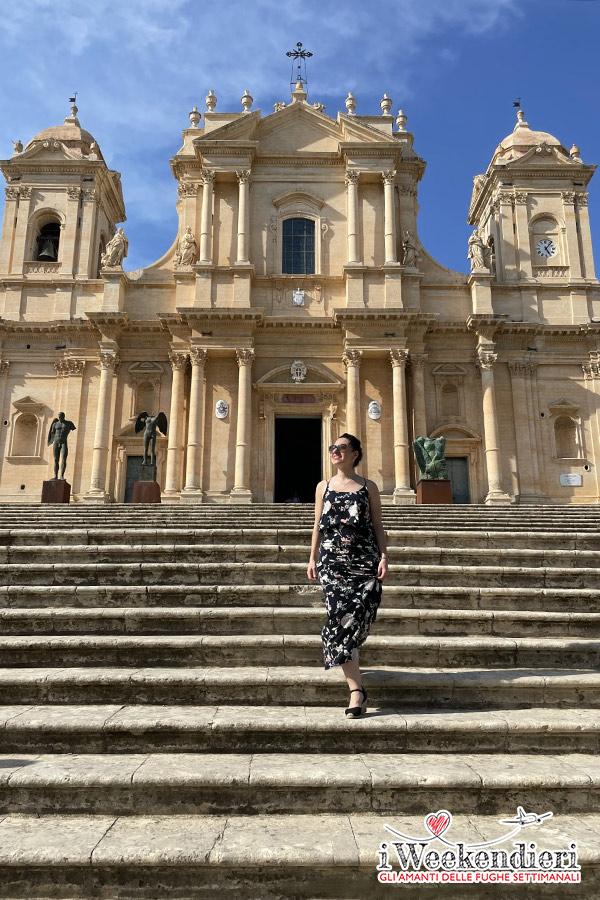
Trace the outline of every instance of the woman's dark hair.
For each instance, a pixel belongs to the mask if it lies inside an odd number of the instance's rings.
[[[357,467],[363,456],[361,444],[360,440],[353,435],[348,433],[344,433],[340,436],[348,440],[350,447],[353,451],[358,451],[358,455],[353,463],[353,467]]]

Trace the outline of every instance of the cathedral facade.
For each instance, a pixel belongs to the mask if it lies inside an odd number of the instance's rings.
[[[345,430],[359,436],[365,450],[360,472],[378,483],[384,503],[414,504],[418,474],[410,444],[415,436],[445,437],[454,502],[496,504],[599,503],[600,288],[595,276],[586,189],[595,168],[551,135],[531,129],[520,109],[514,131],[500,142],[485,173],[476,176],[470,206],[469,275],[447,269],[430,256],[418,240],[418,185],[426,170],[401,112],[394,118],[386,95],[378,115],[358,115],[352,94],[334,119],[318,103],[310,104],[300,81],[287,101],[263,116],[246,90],[238,113],[217,112],[212,90],[203,115],[194,109],[171,167],[178,184],[178,235],[162,258],[142,270],[126,271],[125,211],[119,173],[109,169],[94,138],[80,126],[75,106],[62,125],[44,130],[1,163],[7,186],[0,250],[0,501],[38,501],[43,480],[52,477],[53,460],[46,436],[60,409],[77,427],[69,438],[68,476],[74,502],[128,502],[139,473],[143,444],[134,427],[139,412],[166,412],[169,430],[157,441],[157,467],[163,502],[247,503],[313,499],[316,482],[332,473],[327,447]]]

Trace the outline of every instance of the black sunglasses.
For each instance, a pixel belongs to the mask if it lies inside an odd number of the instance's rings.
[[[339,450],[337,451],[342,452],[350,448],[348,444],[333,444],[329,446],[329,452],[330,454],[334,452],[334,450]]]

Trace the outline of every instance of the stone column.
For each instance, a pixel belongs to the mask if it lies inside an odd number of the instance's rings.
[[[237,258],[236,262],[239,264],[248,264],[249,260],[248,253],[249,227],[249,192],[250,170],[236,171],[239,186],[238,197],[238,212],[237,235]]]
[[[32,188],[28,186],[21,186],[19,189],[19,198],[18,207],[16,211],[16,220],[13,251],[10,270],[14,274],[21,274],[24,270],[24,262],[29,249],[32,257],[34,256],[35,246],[31,248],[26,248],[31,208]],[[61,231],[59,250],[59,259],[64,252],[64,246],[61,246],[64,240],[64,232]]]
[[[348,349],[344,352],[343,361],[346,372],[346,430],[351,434],[360,439],[360,365],[363,354],[361,350],[352,349]]]
[[[498,203],[501,236],[500,245],[496,249],[500,256],[505,280],[514,280],[518,279],[513,212],[514,196],[508,191],[503,190],[498,192],[496,199]]]
[[[204,376],[204,369],[208,354],[207,350],[196,347],[192,347],[190,351],[190,360],[192,368],[187,447],[186,480],[184,491],[187,499],[201,499],[202,495],[201,480],[203,444]]]
[[[230,495],[230,501],[237,503],[250,503],[252,499],[250,484],[250,470],[251,413],[252,365],[254,358],[254,350],[249,348],[236,349],[236,355],[239,369],[238,374],[238,392],[236,442],[234,485]]]
[[[417,353],[411,353],[410,357],[413,391],[413,413],[414,437],[427,436],[426,412],[425,403],[424,368],[428,358],[427,354]]]
[[[576,201],[577,215],[579,223],[579,231],[582,248],[583,268],[582,275],[589,279],[595,279],[595,271],[588,208],[588,193],[581,191],[576,193]]]
[[[74,275],[76,271],[76,263],[78,244],[78,233],[81,233],[78,227],[82,190],[78,187],[67,187],[67,206],[66,219],[61,241],[63,243],[62,252],[62,264],[61,271],[65,274]]]
[[[477,350],[478,356],[478,364],[481,374],[483,402],[483,417],[486,465],[488,481],[488,492],[484,502],[488,505],[509,505],[511,500],[502,487],[501,464],[493,371],[493,366],[497,359],[497,353],[480,345]]]
[[[525,379],[529,376],[531,367],[528,363],[519,361],[509,362],[509,371],[510,369],[517,455],[519,490],[519,502],[539,502],[539,495],[535,488],[531,439],[529,423],[529,413]]]
[[[0,274],[8,274],[9,270],[12,252],[15,227],[15,221],[17,217],[18,202],[19,196],[19,188],[14,186],[5,187],[5,205],[1,239],[0,242]]]
[[[171,352],[168,357],[172,368],[172,384],[168,438],[166,474],[164,494],[172,497],[179,494],[181,487],[181,463],[183,448],[182,433],[184,389],[184,378],[188,360],[188,354],[184,352]]]
[[[409,358],[409,351],[405,349],[391,349],[390,356],[393,374],[393,420],[394,454],[395,488],[393,496],[395,504],[409,504],[415,502],[415,494],[410,485],[410,474],[406,396],[405,368]]]
[[[384,186],[384,215],[385,265],[397,265],[396,233],[394,201],[394,186],[396,173],[393,169],[382,173],[382,178]]]
[[[580,250],[575,209],[575,200],[576,194],[572,191],[563,191],[562,195],[563,207],[566,230],[566,237],[568,258],[569,272],[571,280],[581,278],[582,274]]]
[[[361,263],[361,257],[359,247],[358,218],[358,185],[360,174],[359,170],[346,170],[345,182],[347,187],[347,226],[348,260],[349,264]]]
[[[83,500],[94,502],[108,502],[110,498],[106,490],[106,479],[111,427],[110,426],[112,403],[112,389],[113,379],[120,361],[116,349],[101,349],[99,361],[100,365],[100,380],[98,392],[96,420],[91,470],[90,487]]]
[[[92,268],[97,250],[97,238],[96,231],[97,217],[96,213],[99,205],[99,192],[94,188],[82,190],[83,207],[81,216],[82,220],[80,234],[79,257],[77,267],[77,274],[95,278],[97,273]]]
[[[514,208],[520,275],[524,275],[528,278],[532,278],[532,267],[531,244],[528,216],[527,203],[527,193],[522,191],[516,191],[514,197],[515,204]]]
[[[212,262],[212,226],[213,204],[213,188],[216,172],[204,169],[202,173],[203,189],[201,215],[200,251],[199,260],[200,263],[208,263]]]

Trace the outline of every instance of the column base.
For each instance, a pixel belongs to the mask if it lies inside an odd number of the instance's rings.
[[[82,496],[82,501],[86,503],[107,504],[112,502],[110,495],[103,491],[92,490],[94,491],[89,491]]]
[[[237,504],[251,504],[253,501],[251,490],[244,488],[233,488],[229,495],[230,503]]]
[[[416,505],[416,495],[414,490],[409,487],[399,487],[394,490],[392,497],[394,505]]]
[[[181,492],[177,491],[164,491],[161,497],[161,502],[169,504],[179,503],[181,498]]]
[[[485,505],[489,505],[508,506],[513,505],[513,501],[508,494],[502,491],[489,491],[484,501]]]
[[[180,501],[187,503],[200,503],[204,502],[205,495],[201,488],[185,488],[180,495]]]

